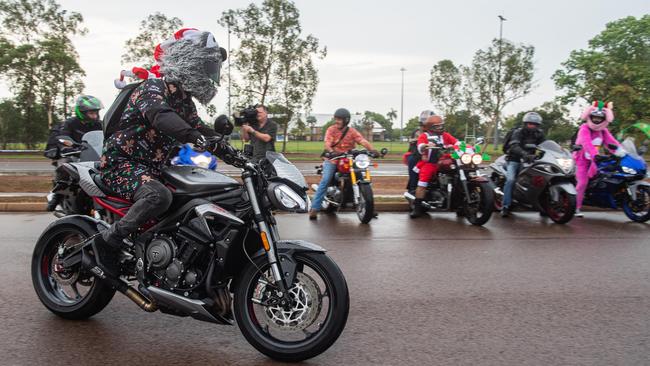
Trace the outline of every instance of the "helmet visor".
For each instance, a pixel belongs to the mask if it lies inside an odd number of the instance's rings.
[[[209,78],[213,81],[218,85],[220,85],[220,76],[221,62],[217,60],[210,60],[205,62],[205,71]]]
[[[597,124],[601,124],[606,119],[602,116],[591,116],[591,119],[592,123]]]
[[[440,132],[444,131],[444,128],[445,124],[443,123],[439,123],[437,124],[433,124],[431,128],[433,131]]]

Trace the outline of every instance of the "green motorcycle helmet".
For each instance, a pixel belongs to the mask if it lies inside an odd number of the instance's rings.
[[[75,114],[82,122],[93,121],[97,121],[99,118],[96,120],[89,120],[85,112],[94,111],[98,111],[104,108],[103,104],[101,102],[98,98],[88,95],[82,95],[77,98],[75,105]]]

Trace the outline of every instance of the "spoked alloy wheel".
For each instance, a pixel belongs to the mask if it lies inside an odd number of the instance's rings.
[[[576,208],[576,196],[560,189],[558,200],[556,202],[552,201],[551,196],[548,192],[543,195],[541,205],[544,212],[553,222],[560,224],[564,224],[570,221],[574,217]]]
[[[467,220],[474,225],[481,226],[488,222],[491,216],[495,206],[495,193],[490,184],[484,184],[468,183],[468,188],[473,204],[464,203],[465,207],[463,211]]]
[[[245,271],[235,292],[234,311],[237,322],[244,336],[257,350],[274,359],[289,362],[301,361],[315,356],[323,352],[336,341],[346,324],[349,307],[349,298],[346,282],[340,270],[330,258],[321,253],[301,253],[294,256],[297,263],[297,273],[292,287],[288,290],[290,301],[284,305],[265,257],[256,260],[261,272],[251,264]]]
[[[636,200],[632,201],[632,198],[629,196],[624,200],[623,205],[623,209],[627,217],[632,220],[636,222],[645,222],[650,220],[650,188],[646,186],[637,186],[632,189],[636,189]]]
[[[85,319],[101,311],[111,300],[115,291],[89,273],[82,270],[79,264],[71,268],[63,268],[61,254],[68,248],[88,238],[90,234],[76,227],[67,226],[57,228],[45,233],[40,239],[35,248],[32,260],[32,279],[35,290],[41,302],[52,312],[64,318],[71,319]]]

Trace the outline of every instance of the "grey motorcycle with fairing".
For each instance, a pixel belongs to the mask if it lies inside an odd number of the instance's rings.
[[[517,176],[513,191],[513,202],[524,207],[534,209],[551,218],[555,223],[564,224],[570,221],[574,216],[576,208],[576,189],[574,184],[575,164],[569,151],[560,147],[555,141],[547,140],[538,145],[526,145],[527,149],[535,151],[535,161],[528,163],[523,163],[522,168]],[[506,178],[506,158],[502,156],[489,166],[492,171],[491,178],[496,186],[495,210],[501,210]]]

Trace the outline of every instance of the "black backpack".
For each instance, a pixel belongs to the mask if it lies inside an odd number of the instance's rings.
[[[512,137],[514,133],[519,127],[512,127],[508,132],[505,137],[502,148],[504,154],[507,154],[508,152],[509,145],[511,141]]]
[[[136,87],[143,83],[141,82],[132,83],[127,85],[122,89],[120,91],[114,101],[104,115],[103,123],[104,137],[106,139],[116,132],[118,128],[119,122],[130,97]]]

